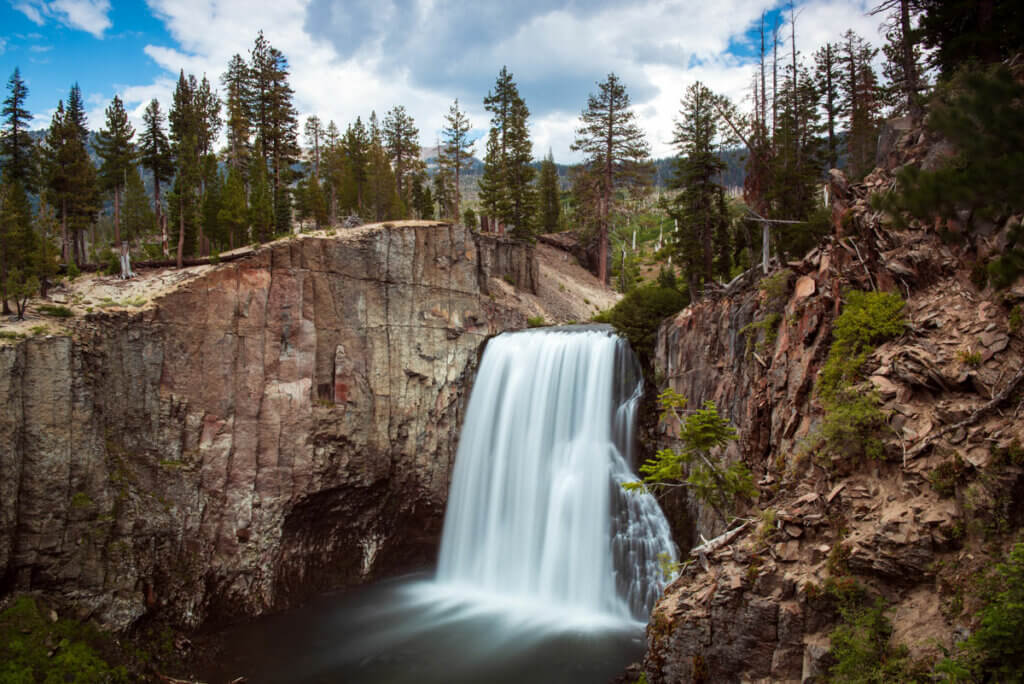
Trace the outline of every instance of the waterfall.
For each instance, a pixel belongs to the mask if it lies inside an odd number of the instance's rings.
[[[436,581],[470,595],[484,595],[545,610],[645,621],[663,585],[659,556],[676,557],[668,525],[654,498],[645,493],[625,493],[620,484],[635,478],[631,466],[635,410],[642,391],[642,381],[634,355],[626,344],[607,329],[595,326],[575,330],[549,329],[503,334],[488,342],[472,391],[456,457]]]

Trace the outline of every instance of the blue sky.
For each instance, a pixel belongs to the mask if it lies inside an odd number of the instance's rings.
[[[656,156],[668,154],[673,122],[683,90],[696,79],[741,102],[750,83],[756,48],[756,26],[762,12],[788,19],[777,0],[520,0],[516,2],[477,0],[157,0],[126,2],[113,0],[0,0],[0,74],[5,82],[17,65],[30,90],[28,105],[41,127],[76,80],[82,88],[93,129],[102,126],[103,110],[116,92],[137,120],[152,96],[167,107],[178,70],[209,76],[215,85],[232,53],[245,54],[259,29],[289,58],[299,114],[335,120],[341,126],[376,109],[379,116],[396,103],[405,105],[419,123],[422,145],[432,145],[451,101],[457,97],[479,131],[488,125],[481,101],[503,64],[510,68],[531,111],[532,133],[538,157],[552,147],[558,161],[575,161],[569,149],[578,115],[597,83],[613,70],[627,86]],[[797,3],[797,45],[805,54],[851,27],[877,43],[877,18],[866,16],[867,0],[802,0]]]

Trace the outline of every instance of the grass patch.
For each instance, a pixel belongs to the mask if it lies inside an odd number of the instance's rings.
[[[534,316],[527,318],[527,323],[530,328],[542,327],[546,325],[546,322],[543,316]]]
[[[748,356],[753,350],[761,353],[775,343],[782,315],[778,313],[770,313],[762,319],[751,323],[741,328],[740,333],[746,337],[746,347],[745,352]]]
[[[975,368],[981,365],[982,360],[982,356],[980,352],[970,349],[960,349],[957,353],[957,358],[961,364]]]
[[[44,305],[46,304],[36,307],[37,311],[45,315],[57,318],[68,318],[74,315],[72,311],[68,307],[60,305]]]

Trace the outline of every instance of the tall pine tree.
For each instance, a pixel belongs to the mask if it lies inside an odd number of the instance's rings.
[[[494,87],[484,99],[484,108],[492,114],[483,178],[480,182],[480,198],[485,212],[490,219],[510,227],[511,234],[517,237],[532,240],[534,236],[533,225],[536,197],[532,182],[535,172],[532,166],[532,147],[528,126],[529,110],[507,68],[503,67],[498,76]]]
[[[100,178],[104,188],[113,192],[114,204],[114,236],[115,244],[121,246],[121,194],[126,184],[129,169],[134,170],[136,151],[132,140],[135,135],[134,127],[129,123],[127,113],[120,98],[115,95],[111,104],[106,110],[106,127],[97,134],[95,142],[95,149],[102,162],[100,169]]]
[[[34,149],[34,145],[29,134],[29,127],[32,117],[25,105],[28,94],[28,89],[21,77],[19,69],[16,67],[8,82],[8,95],[3,101],[0,111],[3,121],[0,131],[0,165],[7,180],[11,182],[18,181],[27,192],[35,192],[37,179]]]
[[[539,225],[541,232],[546,233],[556,232],[559,227],[561,205],[559,185],[557,170],[552,153],[549,148],[549,153],[541,163],[538,183],[539,187]]]
[[[587,108],[581,115],[582,126],[576,130],[576,138],[571,149],[586,154],[585,163],[600,172],[602,181],[599,212],[599,259],[598,278],[607,284],[608,244],[615,190],[621,186],[648,183],[654,173],[649,161],[650,151],[643,132],[636,122],[625,87],[614,73],[610,73],[604,82],[599,84],[599,93],[589,95]]]
[[[167,224],[161,197],[161,187],[173,177],[174,171],[169,140],[164,127],[165,118],[158,101],[154,98],[146,107],[143,117],[143,129],[140,135],[140,164],[151,175],[154,195],[153,204],[157,228],[161,235],[162,250],[165,257],[169,255]]]
[[[439,151],[439,160],[442,166],[450,172],[453,176],[454,193],[453,206],[449,208],[449,215],[458,218],[461,204],[461,179],[463,171],[469,167],[474,150],[474,143],[469,140],[468,135],[472,127],[471,123],[464,111],[460,109],[457,98],[451,106],[445,118],[445,125],[442,131],[443,145]]]

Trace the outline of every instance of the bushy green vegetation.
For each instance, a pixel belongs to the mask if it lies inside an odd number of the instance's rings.
[[[737,436],[736,430],[719,414],[714,403],[706,400],[701,408],[684,415],[687,399],[670,388],[659,394],[659,403],[662,409],[661,419],[675,421],[679,426],[678,439],[682,448],[678,450],[670,448],[660,449],[654,458],[648,460],[638,468],[643,477],[642,482],[625,483],[626,490],[647,487],[655,489],[676,486],[686,486],[698,500],[712,507],[724,522],[729,522],[727,514],[737,499],[756,496],[752,474],[742,461],[726,465],[714,451],[722,449]]]
[[[610,323],[620,335],[626,338],[645,365],[649,365],[654,352],[657,329],[664,319],[679,311],[687,305],[688,301],[687,297],[675,288],[653,283],[637,287],[627,294],[611,309],[600,313],[593,318],[597,322]]]
[[[879,596],[870,601],[864,591],[854,591],[843,594],[832,593],[838,600],[840,622],[830,634],[831,649],[830,654],[834,661],[829,670],[828,681],[846,684],[888,684],[892,682],[923,682],[930,681],[923,669],[910,660],[906,646],[891,644],[892,624],[885,614],[886,604]]]
[[[979,626],[967,640],[959,645],[955,651],[937,665],[936,671],[946,676],[949,682],[1024,682],[1024,561],[1024,543],[1017,543],[1005,559],[981,582],[983,607]]]
[[[7,609],[0,613],[0,681],[21,684],[40,682],[47,684],[67,683],[86,684],[130,682],[128,674],[124,667],[110,665],[100,653],[106,648],[111,648],[110,639],[91,626],[64,619],[52,621],[45,617],[34,599],[24,596],[15,599]]]
[[[535,316],[527,318],[527,323],[530,328],[546,326],[545,320],[543,316]]]
[[[833,325],[833,341],[818,383],[818,392],[824,399],[829,400],[860,377],[860,369],[878,344],[898,336],[904,332],[906,324],[903,314],[904,302],[897,294],[881,292],[863,292],[854,290],[847,293],[845,307]]]
[[[969,225],[962,226],[965,231],[996,218],[1024,211],[1024,179],[1018,171],[1024,164],[1024,88],[1007,67],[1000,65],[982,69],[972,65],[959,71],[938,93],[930,109],[926,125],[954,146],[957,155],[940,168],[928,172],[908,164],[897,173],[898,186],[895,192],[875,199],[874,206],[888,210],[899,222],[913,216],[924,221],[939,218],[958,220],[958,212],[966,211],[973,215]],[[1003,253],[987,263],[988,281],[996,287],[1006,287],[1024,272],[1024,228],[1018,222],[1008,230],[1008,244]]]

